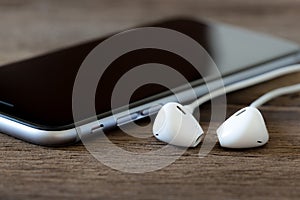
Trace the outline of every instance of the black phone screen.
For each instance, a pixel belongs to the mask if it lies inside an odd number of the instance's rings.
[[[33,58],[0,67],[0,113],[4,116],[31,126],[48,130],[52,130],[73,127],[72,104],[72,93],[74,81],[81,63],[93,48],[106,38],[102,38]],[[293,53],[296,49],[293,45],[280,41],[275,45],[282,48],[274,48],[274,41],[267,38],[256,36],[249,32],[221,25],[210,24],[188,19],[176,19],[166,21],[156,24],[146,25],[168,28],[181,32],[191,37],[204,47],[214,60],[221,71],[222,75],[226,75],[234,73],[263,62],[266,62],[275,58]],[[124,73],[136,66],[148,63],[159,63],[167,65],[179,71],[185,78],[191,82],[202,78],[200,74],[184,59],[177,55],[166,51],[154,49],[143,49],[130,52],[120,57],[113,62],[105,72],[103,77],[100,81],[95,95],[96,109],[97,113],[101,116],[108,115],[111,108],[110,98],[115,84]],[[167,91],[165,87],[155,84],[142,86],[131,96],[131,103],[137,102],[149,97]],[[174,85],[174,88],[184,84],[179,82]]]

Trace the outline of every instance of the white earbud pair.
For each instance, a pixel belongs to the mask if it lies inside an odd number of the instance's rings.
[[[264,95],[255,101],[249,106],[238,111],[224,122],[217,130],[217,135],[221,146],[228,148],[248,148],[261,146],[267,143],[269,139],[269,135],[263,117],[257,107],[278,96],[300,91],[300,84],[290,86],[281,88],[272,91]],[[214,91],[209,94],[205,95],[189,105],[183,106],[181,104],[172,102],[164,105],[160,110],[157,115],[153,125],[153,135],[159,140],[173,145],[187,147],[196,147],[200,142],[203,136],[203,130],[198,122],[192,114],[195,108],[210,99],[218,96],[224,94],[224,89],[219,89]],[[243,88],[280,76],[297,71],[300,71],[300,65],[294,65],[278,69],[271,72],[230,85],[225,88],[227,92],[234,91]]]
[[[155,120],[153,127],[153,135],[159,140],[173,145],[187,147],[195,147],[200,143],[204,133],[199,123],[189,111],[183,106],[177,103],[168,103],[161,108]],[[229,148],[247,148],[260,146],[266,144],[269,138],[263,117],[257,109],[253,107],[247,107],[240,110],[228,119],[218,128],[217,133],[221,146]]]

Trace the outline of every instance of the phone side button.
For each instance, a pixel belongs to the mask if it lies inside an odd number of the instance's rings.
[[[91,129],[91,133],[93,133],[98,132],[98,131],[103,129],[104,125],[102,124],[100,124],[96,126]]]
[[[151,115],[158,112],[161,108],[163,106],[160,104],[153,106],[142,111],[142,115],[147,116]]]
[[[117,119],[117,125],[120,126],[127,123],[131,122],[138,118],[138,114],[136,113],[131,113],[130,115],[124,116]]]

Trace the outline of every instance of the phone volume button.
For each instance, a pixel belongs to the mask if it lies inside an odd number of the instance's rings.
[[[146,109],[142,111],[142,115],[147,116],[151,115],[158,112],[161,108],[163,106],[160,104],[153,106]]]
[[[102,124],[100,124],[96,126],[91,129],[91,133],[94,133],[98,131],[103,129],[104,125]]]
[[[127,123],[131,122],[138,118],[139,115],[136,113],[132,113],[132,114],[121,117],[117,119],[117,125],[120,126]]]

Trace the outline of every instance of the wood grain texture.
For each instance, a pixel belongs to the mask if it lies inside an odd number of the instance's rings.
[[[0,199],[154,199],[300,199],[300,134],[299,130],[300,104],[300,94],[294,94],[281,97],[266,104],[261,109],[264,114],[271,137],[269,143],[262,148],[237,151],[223,149],[217,144],[207,157],[201,159],[198,157],[199,147],[189,150],[175,162],[169,166],[158,171],[141,174],[130,174],[117,171],[103,165],[90,154],[81,143],[66,147],[50,148],[37,146],[0,134]],[[229,0],[225,1],[209,0],[171,0],[91,1],[78,1],[64,0],[60,1],[12,0],[0,0],[0,64],[11,62],[91,38],[138,24],[176,15],[188,15],[220,21],[279,36],[299,42],[300,0],[271,0],[247,1]],[[270,89],[298,82],[300,78],[300,72],[228,95],[228,116]],[[111,140],[126,150],[142,152],[164,146],[153,138],[145,140],[134,140],[116,130],[109,134]],[[146,135],[151,134],[151,130],[143,131],[133,128],[131,132]],[[208,126],[208,114],[202,116],[204,129]],[[204,104],[202,113],[209,112],[209,104]]]

